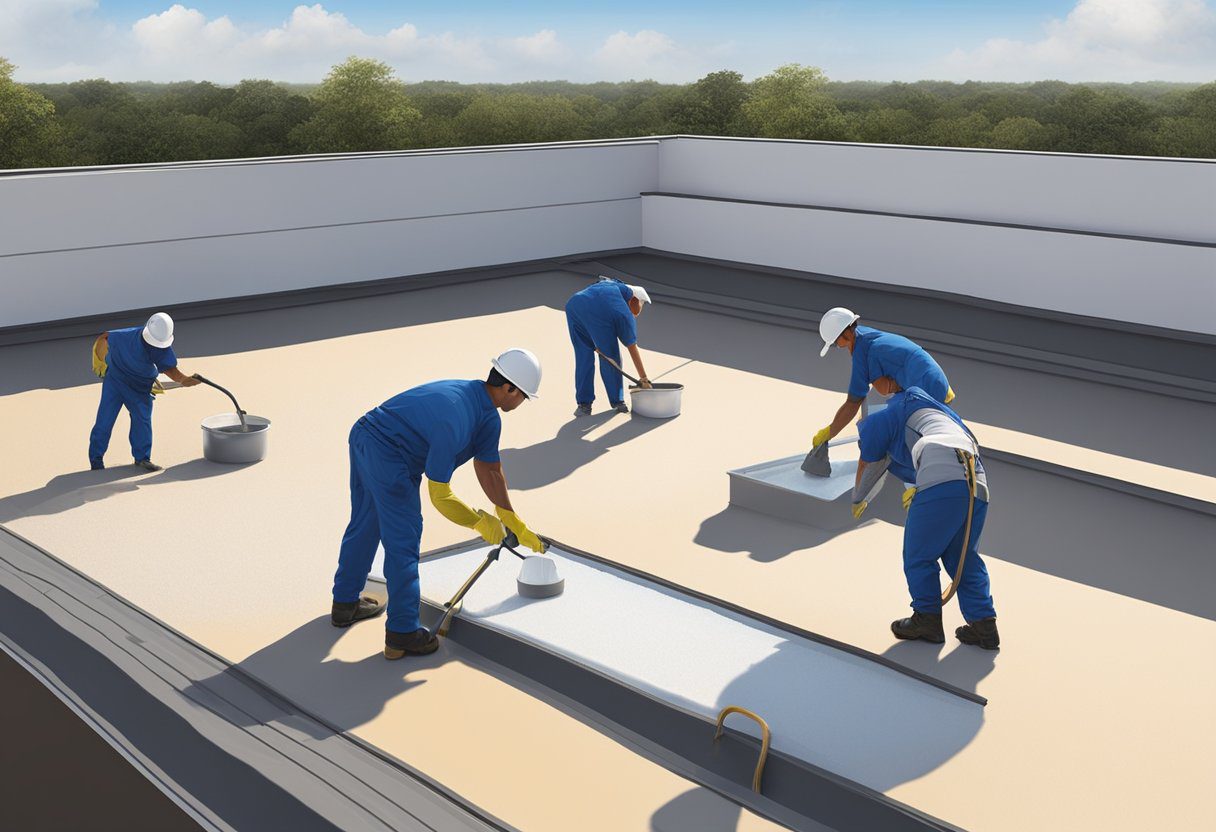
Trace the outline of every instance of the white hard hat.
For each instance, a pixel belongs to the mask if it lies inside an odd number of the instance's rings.
[[[152,315],[147,322],[142,332],[143,340],[154,347],[161,348],[169,347],[174,339],[174,322],[167,313],[159,312]]]
[[[529,350],[522,348],[510,348],[492,360],[492,366],[513,385],[519,389],[530,399],[539,398],[538,393],[542,375],[542,369],[538,358]]]
[[[824,343],[819,356],[824,357],[835,342],[846,329],[858,320],[860,316],[855,314],[849,309],[842,307],[836,307],[828,310],[822,317],[819,326],[819,332]]]
[[[651,299],[645,288],[635,285],[630,285],[629,287],[633,292],[634,296],[639,299],[642,303],[652,303]]]

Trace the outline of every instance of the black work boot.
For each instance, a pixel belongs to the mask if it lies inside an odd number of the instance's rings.
[[[400,659],[408,655],[425,655],[435,652],[439,645],[439,639],[423,627],[411,633],[402,633],[386,630],[384,653],[385,659],[394,660]]]
[[[163,467],[154,463],[149,459],[145,459],[141,460],[137,460],[134,464],[138,467],[150,472],[155,472],[162,471]]]
[[[331,613],[331,624],[336,627],[348,627],[354,623],[377,616],[384,611],[385,605],[371,596],[364,596],[355,602],[333,602]]]
[[[891,627],[893,634],[900,639],[912,640],[919,639],[939,644],[945,641],[941,614],[930,614],[915,611],[911,617],[897,620],[891,623]]]
[[[995,650],[999,648],[1000,640],[995,617],[987,617],[956,628],[956,638],[964,644],[973,645],[989,650]]]

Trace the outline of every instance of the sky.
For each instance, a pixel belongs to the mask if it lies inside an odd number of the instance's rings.
[[[832,80],[1131,81],[1216,81],[1216,0],[750,0],[669,0],[563,3],[547,0],[462,0],[402,2],[339,0],[309,4],[263,0],[199,0],[181,3],[151,0],[0,0],[0,56],[17,65],[16,81],[50,82],[102,77],[117,81],[207,80],[227,84],[251,77],[296,82],[319,82],[333,65],[353,54],[385,60],[406,81],[512,82],[529,80],[616,81],[647,78],[682,84],[721,69],[734,69],[750,80],[788,62],[820,67]]]

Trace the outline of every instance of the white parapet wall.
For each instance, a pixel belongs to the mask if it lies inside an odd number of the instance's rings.
[[[0,327],[66,319],[127,309],[219,299],[541,259],[579,253],[636,247],[641,244],[640,193],[657,184],[657,142],[642,141],[457,151],[45,173],[0,177]]]
[[[1037,309],[1212,335],[1216,326],[1216,160],[1174,160],[741,139],[666,138],[13,174],[0,177],[0,329],[137,308],[212,300],[643,247],[650,249],[958,295]]]
[[[660,193],[643,198],[643,245],[657,250],[942,292],[1040,309],[1204,334],[1216,331],[1216,162],[845,145],[825,143],[681,138],[664,142],[660,152]]]

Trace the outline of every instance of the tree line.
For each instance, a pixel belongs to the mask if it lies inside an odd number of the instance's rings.
[[[383,62],[354,57],[338,65],[318,85],[291,85],[256,79],[225,87],[208,82],[115,83],[100,79],[58,84],[20,84],[13,80],[14,65],[0,57],[0,168],[118,164],[612,138],[674,133],[1109,154],[1216,158],[1216,83],[1070,84],[1058,81],[1011,83],[921,81],[916,83],[832,82],[818,68],[789,64],[751,82],[729,69],[711,73],[691,84],[530,82],[514,84],[403,83]]]

